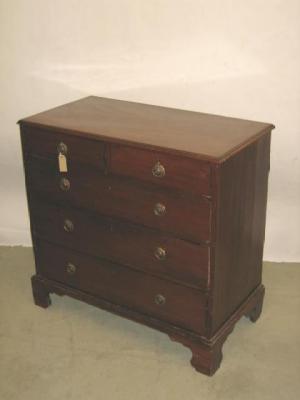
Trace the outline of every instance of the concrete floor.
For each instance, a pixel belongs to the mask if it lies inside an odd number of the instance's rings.
[[[300,265],[267,263],[264,267],[264,282],[267,288],[263,314],[257,323],[253,324],[243,317],[223,347],[224,358],[221,367],[213,378],[209,378],[195,372],[189,363],[190,353],[188,349],[171,341],[163,334],[69,298],[52,295],[52,306],[46,310],[33,305],[29,278],[34,272],[32,249],[19,247],[1,247],[0,255],[0,400],[63,400],[72,399],[99,400],[132,399],[209,400],[215,399],[228,400],[266,400],[270,399],[295,400],[300,398]]]

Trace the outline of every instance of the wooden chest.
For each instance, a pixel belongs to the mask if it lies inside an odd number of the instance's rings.
[[[50,293],[68,295],[157,329],[191,349],[192,355],[191,363],[200,372],[212,375],[221,363],[222,345],[238,320],[245,314],[254,322],[260,315],[264,292],[261,280],[270,149],[270,134],[274,126],[269,124],[96,97],[91,96],[21,120],[20,124],[27,193],[36,266],[36,274],[31,278],[35,304],[47,308],[50,303]]]

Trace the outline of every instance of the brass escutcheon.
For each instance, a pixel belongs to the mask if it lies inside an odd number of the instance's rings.
[[[157,259],[160,260],[164,260],[166,257],[166,250],[161,247],[157,247],[155,250],[154,254]]]
[[[155,303],[158,305],[164,305],[166,303],[166,299],[163,295],[159,294],[157,294],[154,299]]]
[[[60,182],[60,186],[61,190],[66,191],[68,191],[70,188],[70,181],[66,178],[61,178]]]
[[[160,178],[164,177],[166,172],[165,173],[165,168],[159,161],[153,166],[152,171],[153,176]]]
[[[75,273],[76,271],[76,266],[74,264],[70,263],[68,263],[66,267],[66,269],[67,273],[71,275]]]
[[[157,216],[163,216],[166,212],[166,207],[165,205],[161,203],[157,203],[154,207],[154,214]]]
[[[63,227],[66,232],[73,232],[74,230],[74,225],[72,221],[68,219],[66,219],[65,218]]]
[[[57,145],[57,149],[58,153],[62,153],[60,154],[66,155],[68,151],[68,148],[66,144],[62,142],[61,142]]]

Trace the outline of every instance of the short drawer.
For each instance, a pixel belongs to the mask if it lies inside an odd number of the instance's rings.
[[[71,135],[49,131],[45,129],[40,129],[33,127],[22,127],[22,139],[25,157],[32,156],[52,160],[58,164],[58,156],[60,152],[66,157],[67,167],[72,167],[73,163],[87,164],[102,170],[104,170],[105,166],[104,152],[105,146],[103,142],[89,139],[84,139]]]
[[[211,203],[200,196],[196,196],[147,185],[101,174],[96,169],[83,166],[74,165],[67,174],[60,174],[55,164],[38,159],[29,159],[26,166],[27,180],[30,191],[41,195],[52,201],[83,208],[102,214],[119,218],[176,235],[177,237],[196,242],[205,242],[210,240],[211,228]]]
[[[175,325],[203,334],[205,329],[205,316],[206,296],[198,290],[182,286],[115,264],[96,258],[86,256],[76,252],[65,249],[63,247],[51,245],[45,242],[39,241],[36,248],[37,268],[39,274],[49,279],[61,282],[70,286],[95,295],[112,302],[168,322]]]
[[[210,164],[202,161],[167,154],[161,152],[144,150],[127,146],[115,145],[110,145],[110,153],[109,170],[111,173],[153,183],[160,186],[176,188],[182,190],[186,190],[195,193],[208,195],[211,193],[210,172]]]
[[[84,253],[97,256],[163,277],[194,287],[207,288],[208,280],[209,247],[191,243],[162,233],[158,231],[141,226],[123,222],[109,217],[101,217],[69,207],[51,205],[45,202],[35,202],[32,206],[33,227],[35,234],[50,241]]]

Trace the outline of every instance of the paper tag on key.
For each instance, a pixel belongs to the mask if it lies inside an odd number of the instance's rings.
[[[67,172],[67,160],[65,155],[61,153],[59,153],[58,157],[59,171],[62,172]]]

